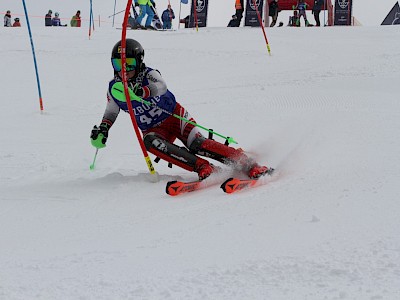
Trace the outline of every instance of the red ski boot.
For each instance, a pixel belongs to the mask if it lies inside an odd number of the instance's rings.
[[[207,161],[202,159],[198,159],[198,160],[196,163],[195,172],[197,172],[199,177],[199,180],[203,180],[210,176],[210,175],[218,170],[218,167],[215,166],[211,164]]]
[[[257,164],[255,164],[249,169],[248,174],[248,176],[252,179],[256,179],[268,173],[270,170],[269,168],[265,166],[261,166]]]

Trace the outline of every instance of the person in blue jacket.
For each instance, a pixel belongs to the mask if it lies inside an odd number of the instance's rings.
[[[59,17],[59,13],[57,12],[56,11],[55,16],[52,20],[52,26],[64,26],[64,27],[68,25],[67,24],[63,25],[61,23],[61,21]]]
[[[204,179],[219,169],[207,160],[198,155],[204,156],[232,166],[244,172],[251,178],[257,178],[265,174],[269,171],[268,167],[257,164],[254,159],[247,156],[243,151],[204,137],[195,125],[196,121],[189,113],[176,99],[173,93],[168,89],[165,81],[159,71],[145,65],[144,60],[144,50],[140,43],[133,39],[126,39],[126,75],[128,82],[130,97],[136,122],[143,134],[143,141],[148,151],[160,158],[189,171],[197,172],[200,180]],[[122,79],[121,40],[115,44],[112,51],[111,60],[114,71],[114,78],[109,82],[107,94],[107,104],[100,126],[95,125],[91,132],[91,144],[98,149],[105,147],[109,131],[116,120],[121,110],[129,112],[125,97]],[[186,146],[180,147],[174,144],[177,138]]]
[[[303,16],[305,22],[305,26],[309,26],[310,25],[307,19],[306,11],[308,6],[308,3],[303,0],[298,0],[297,4],[295,8],[296,9],[298,10],[298,20],[296,25],[299,26],[300,26],[300,18]]]
[[[163,11],[161,18],[163,23],[163,29],[171,29],[172,27],[172,19],[175,19],[175,15],[173,9],[172,11],[171,5],[168,5],[167,9]]]

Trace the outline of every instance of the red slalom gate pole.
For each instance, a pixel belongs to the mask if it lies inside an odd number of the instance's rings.
[[[198,33],[198,21],[197,14],[197,10],[196,1],[198,0],[193,0],[194,10],[194,14],[195,22],[196,30]]]
[[[149,171],[152,176],[154,182],[158,181],[158,175],[155,169],[149,156],[137,124],[132,105],[129,93],[128,86],[128,82],[126,74],[126,31],[127,27],[130,8],[132,4],[132,0],[128,0],[125,12],[122,31],[121,44],[121,53],[122,71],[121,69],[122,75],[122,80],[124,88],[124,92],[129,113],[131,118],[132,124],[138,140],[141,148]]]
[[[259,12],[258,7],[256,3],[256,0],[253,0],[253,4],[255,8],[258,18],[260,26],[262,29],[263,33],[267,48],[269,55],[271,55],[271,52],[269,44],[264,27],[262,23],[262,20]],[[267,6],[268,4],[268,0],[266,4]]]

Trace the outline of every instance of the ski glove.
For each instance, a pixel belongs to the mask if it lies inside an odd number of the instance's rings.
[[[130,86],[129,86],[132,90],[134,94],[140,97],[143,97],[144,92],[143,89],[139,83],[134,83],[136,84],[130,83]]]
[[[135,95],[142,98],[146,98],[150,96],[150,91],[148,87],[147,86],[143,87],[138,83],[132,84],[134,83],[130,83],[129,86]]]
[[[99,127],[96,126],[96,125],[92,128],[90,139],[91,137],[91,143],[95,148],[100,149],[105,147],[108,136],[109,125],[105,123],[101,123]]]

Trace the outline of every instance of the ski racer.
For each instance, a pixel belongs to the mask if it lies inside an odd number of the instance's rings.
[[[189,113],[176,99],[174,95],[167,87],[166,83],[158,70],[146,66],[144,62],[144,50],[140,43],[133,39],[126,39],[126,73],[128,81],[129,91],[145,101],[131,100],[136,121],[143,134],[143,140],[146,148],[149,152],[166,161],[189,171],[197,172],[199,179],[203,180],[219,169],[208,161],[198,155],[204,156],[232,166],[236,169],[243,171],[251,178],[257,178],[267,173],[269,168],[258,164],[241,150],[226,145],[204,137],[193,123],[196,123]],[[109,131],[116,120],[120,110],[128,111],[125,96],[119,97],[124,93],[121,91],[122,75],[121,50],[121,40],[112,48],[111,61],[114,71],[114,77],[109,83],[107,95],[107,105],[100,125],[94,127],[91,133],[91,141],[93,146],[99,149],[105,147]],[[172,143],[178,138],[187,147],[180,147]],[[174,116],[174,114],[192,122],[190,123]],[[116,92],[115,86],[119,86],[119,93]]]

